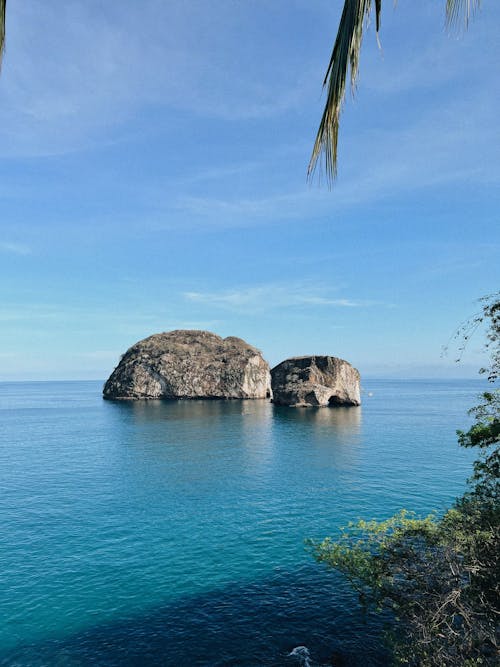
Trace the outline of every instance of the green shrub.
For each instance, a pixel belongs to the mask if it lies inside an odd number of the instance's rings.
[[[468,489],[440,519],[433,515],[420,519],[405,509],[385,521],[359,521],[342,528],[338,539],[327,538],[320,542],[309,542],[316,560],[343,573],[359,595],[360,603],[369,611],[387,611],[391,619],[388,635],[396,664],[425,667],[491,666],[500,664],[499,646],[500,598],[500,509],[498,500],[500,469],[500,398],[498,390],[483,393],[481,403],[470,411],[476,421],[469,430],[458,432],[459,443],[465,447],[478,447],[481,453],[474,466]],[[500,352],[500,294],[484,299],[482,312],[465,324],[461,331],[464,341],[483,321],[488,323],[486,347],[490,354],[491,368],[481,369],[492,383],[499,378]]]

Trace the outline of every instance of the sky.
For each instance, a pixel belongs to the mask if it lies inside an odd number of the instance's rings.
[[[331,190],[323,181],[306,182],[307,164],[324,103],[322,84],[341,12],[341,0],[124,0],[118,3],[93,0],[20,0],[7,4],[7,44],[0,80],[0,380],[106,379],[127,347],[150,334],[175,329],[207,329],[222,336],[237,335],[259,348],[271,365],[295,355],[330,354],[349,360],[366,378],[475,377],[482,362],[480,334],[471,342],[459,366],[454,348],[444,357],[441,350],[460,323],[478,310],[477,298],[499,289],[500,103],[500,3],[485,0],[468,30],[445,30],[443,0],[384,2],[379,48],[372,23],[365,32],[356,96],[347,93],[340,131],[338,178]]]

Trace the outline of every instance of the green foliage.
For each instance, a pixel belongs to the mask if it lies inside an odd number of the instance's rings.
[[[316,559],[342,572],[367,606],[371,603],[378,607],[382,603],[387,591],[392,587],[395,574],[388,567],[389,563],[393,562],[397,552],[401,553],[413,547],[412,540],[421,543],[434,541],[436,532],[436,522],[433,514],[424,519],[417,519],[414,514],[404,509],[392,517],[384,521],[368,521],[360,520],[340,529],[340,537],[335,540],[327,537],[320,543],[309,542]]]
[[[495,606],[498,594],[497,573],[499,548],[498,531],[484,521],[483,512],[471,505],[452,509],[439,521],[433,515],[420,519],[403,510],[386,521],[361,521],[344,529],[338,541],[327,539],[312,546],[316,560],[342,572],[360,596],[360,602],[366,610],[389,611],[392,619],[388,637],[393,648],[394,661],[398,664],[429,666],[475,664],[496,665]]]
[[[423,667],[499,665],[500,580],[500,508],[499,499],[500,461],[499,433],[500,415],[500,398],[497,390],[482,394],[480,404],[471,410],[476,420],[469,431],[458,431],[459,443],[465,447],[477,447],[481,455],[475,462],[468,489],[440,519],[433,515],[420,520],[405,509],[385,521],[358,521],[341,530],[338,539],[327,538],[319,543],[310,542],[315,559],[343,573],[359,595],[360,601],[367,610],[388,611],[392,619],[388,635],[391,641],[395,663]],[[466,323],[460,330],[469,332],[483,323],[487,324],[487,347],[491,361],[490,368],[484,370],[492,382],[498,379],[500,335],[500,293],[483,300],[482,312]]]
[[[469,412],[475,416],[476,421],[468,431],[457,431],[459,444],[465,447],[477,447],[482,451],[479,457],[473,464],[473,475],[469,481],[472,487],[465,497],[470,498],[475,498],[476,502],[492,502],[498,504],[498,481],[500,477],[500,394],[498,390],[494,392],[485,392],[482,396],[483,402]]]
[[[500,370],[500,292],[496,292],[488,295],[479,300],[481,307],[480,311],[465,321],[457,330],[452,338],[459,341],[457,363],[461,360],[463,354],[471,338],[483,324],[487,326],[485,334],[486,340],[484,347],[489,355],[490,361],[489,366],[479,370],[479,373],[487,375],[487,379],[493,383],[499,378]],[[476,408],[471,409],[474,413],[481,410],[481,404]]]

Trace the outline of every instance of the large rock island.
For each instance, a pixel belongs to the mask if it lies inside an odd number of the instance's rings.
[[[165,333],[155,334],[137,343],[127,350],[104,386],[103,397],[109,399],[258,399],[271,397],[270,374],[269,366],[258,350],[237,337],[222,338],[210,332],[193,330],[178,330]]]
[[[296,407],[319,406],[360,406],[360,373],[346,361],[332,356],[304,356],[291,358],[282,362],[271,370],[272,382],[273,402],[277,404]]]

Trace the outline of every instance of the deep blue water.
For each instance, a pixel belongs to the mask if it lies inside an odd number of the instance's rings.
[[[359,517],[385,518],[403,506],[424,513],[443,510],[464,488],[474,453],[459,449],[454,431],[469,424],[468,410],[484,385],[478,381],[365,381],[362,408],[282,409],[264,401],[228,402],[103,402],[98,382],[0,383],[0,616],[0,665],[121,665],[216,666],[301,665],[305,659],[287,654],[300,645],[308,647],[312,665],[339,664],[365,667],[387,664],[377,622],[364,619],[342,577],[315,564],[304,547],[304,538],[333,535],[339,526]]]

